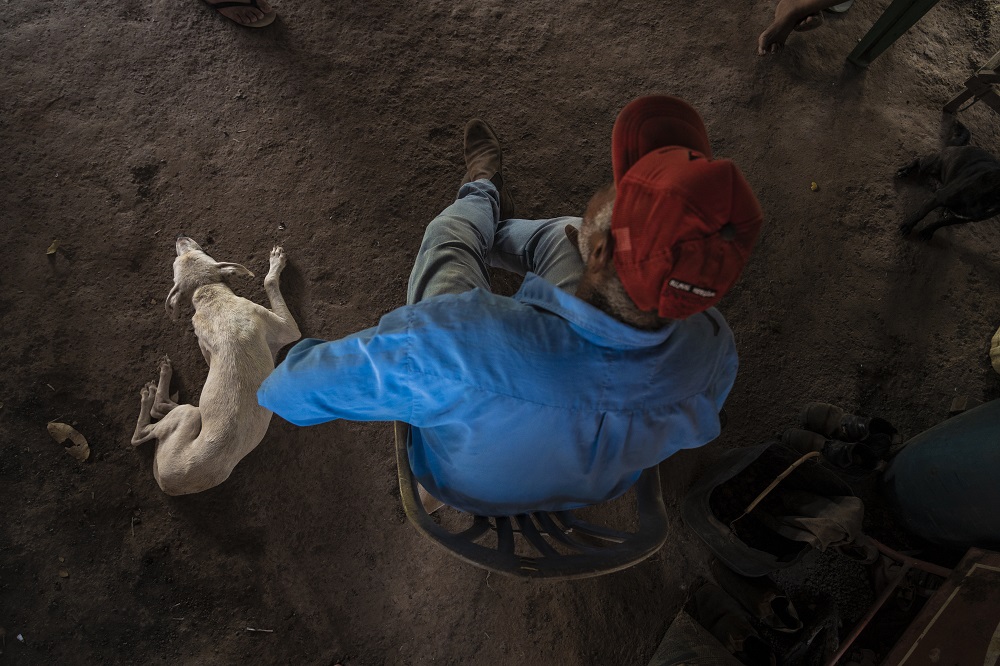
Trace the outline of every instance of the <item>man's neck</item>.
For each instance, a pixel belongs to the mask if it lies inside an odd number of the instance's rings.
[[[581,295],[579,289],[576,295],[584,301],[613,318],[634,328],[642,330],[658,330],[670,322],[661,318],[654,313],[641,311],[629,302],[623,302],[627,297],[623,292],[618,294],[604,285],[597,285],[583,290],[585,294]]]

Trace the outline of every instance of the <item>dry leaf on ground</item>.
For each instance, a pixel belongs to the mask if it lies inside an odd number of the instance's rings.
[[[72,445],[66,447],[66,451],[72,456],[79,461],[84,461],[89,458],[90,452],[89,445],[85,437],[74,428],[64,423],[54,422],[50,422],[47,426],[49,432],[55,441],[61,444],[68,439],[72,441]]]

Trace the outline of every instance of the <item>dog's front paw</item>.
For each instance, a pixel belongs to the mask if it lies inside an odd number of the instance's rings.
[[[140,400],[142,409],[148,412],[152,405],[154,400],[157,388],[157,383],[151,381],[143,386],[140,392]]]
[[[907,165],[899,168],[895,173],[895,178],[900,179],[907,178],[913,171],[912,165]]]
[[[282,247],[280,246],[275,246],[270,253],[270,273],[275,274],[280,273],[284,268],[286,264],[286,256]]]
[[[911,223],[903,223],[898,227],[899,233],[903,236],[908,236],[912,231],[915,225]]]
[[[933,228],[929,227],[922,230],[918,233],[918,237],[922,240],[926,242],[930,242],[931,241],[936,230]]]

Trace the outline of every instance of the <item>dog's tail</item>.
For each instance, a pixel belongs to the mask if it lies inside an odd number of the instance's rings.
[[[946,146],[964,146],[968,144],[971,139],[971,133],[966,126],[957,120],[953,121],[950,135],[946,141]]]

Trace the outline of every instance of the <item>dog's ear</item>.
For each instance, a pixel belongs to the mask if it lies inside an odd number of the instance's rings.
[[[222,276],[226,278],[240,276],[250,278],[254,278],[254,273],[240,264],[229,262],[218,262],[217,265]]]
[[[171,319],[176,321],[178,317],[178,303],[180,295],[180,288],[175,284],[168,294],[165,304],[165,308],[168,315]]]

